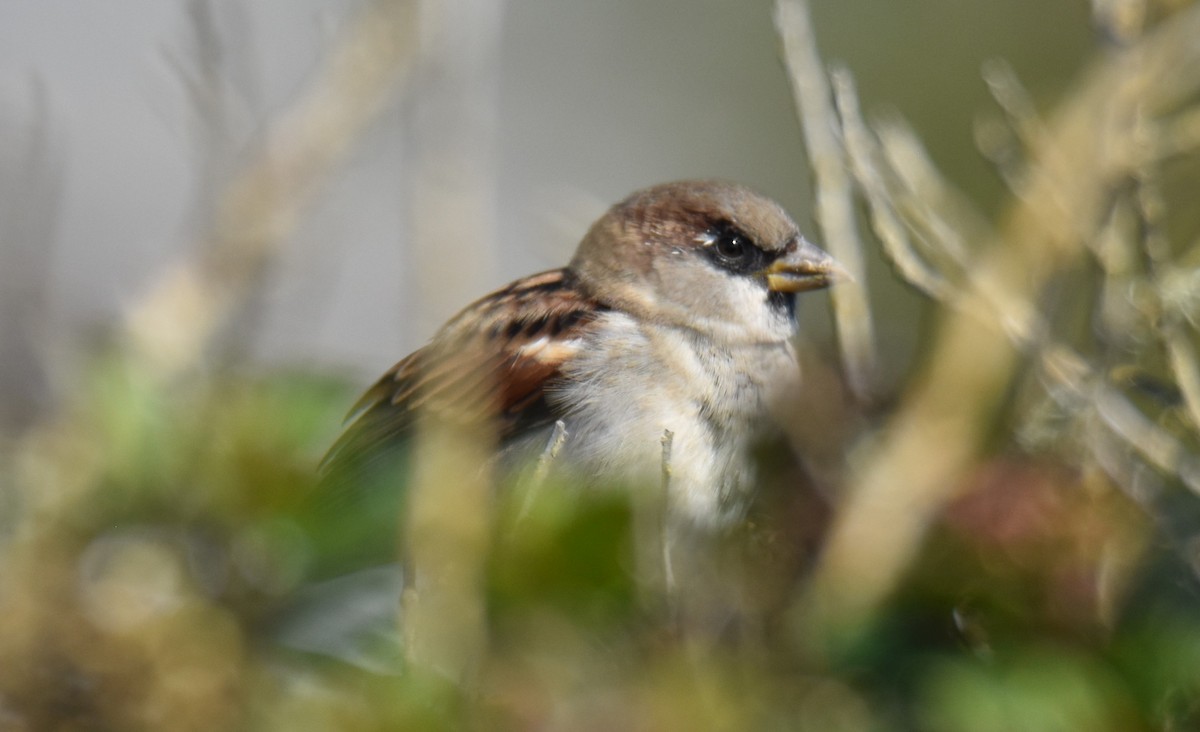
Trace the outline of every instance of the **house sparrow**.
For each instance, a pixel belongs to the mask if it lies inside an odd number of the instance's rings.
[[[663,430],[674,433],[668,499],[669,515],[695,527],[722,527],[741,517],[755,479],[749,449],[760,433],[774,392],[798,376],[793,343],[796,293],[827,287],[842,272],[833,259],[803,238],[793,221],[778,204],[737,184],[695,180],[663,184],[636,192],[603,215],[587,232],[569,266],[520,279],[467,306],[437,333],[430,344],[402,360],[367,391],[355,408],[356,418],[325,458],[327,473],[371,463],[380,454],[396,454],[412,434],[417,410],[429,409],[463,418],[494,418],[502,457],[509,464],[539,455],[560,419],[569,434],[554,462],[591,483],[661,484]],[[463,396],[485,393],[485,400]]]

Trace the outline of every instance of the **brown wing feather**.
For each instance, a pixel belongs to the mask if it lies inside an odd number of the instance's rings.
[[[559,269],[524,278],[473,303],[448,322],[430,344],[400,361],[366,392],[350,413],[354,420],[328,453],[322,466],[328,471],[333,464],[358,462],[408,439],[416,409],[427,407],[467,420],[495,416],[501,440],[534,426],[554,420],[545,401],[546,387],[559,377],[561,366],[577,352],[583,335],[604,308],[580,289],[569,270]]]

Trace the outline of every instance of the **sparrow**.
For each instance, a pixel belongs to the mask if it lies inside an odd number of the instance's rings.
[[[751,449],[769,423],[768,409],[775,396],[799,376],[794,345],[797,294],[830,286],[843,272],[829,255],[806,240],[781,205],[741,185],[711,180],[686,180],[645,188],[615,205],[589,228],[568,266],[524,277],[473,302],[446,323],[426,346],[401,360],[367,391],[352,410],[351,423],[323,460],[325,473],[353,472],[403,453],[423,408],[458,417],[492,420],[498,439],[498,460],[510,466],[539,457],[560,421],[567,433],[554,462],[582,483],[617,485],[663,484],[663,433],[673,435],[667,496],[668,515],[694,527],[717,528],[729,525],[743,515],[756,481]]]

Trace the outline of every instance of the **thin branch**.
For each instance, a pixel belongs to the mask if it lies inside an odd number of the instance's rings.
[[[884,158],[889,163],[889,170],[901,181],[896,192],[906,215],[918,230],[925,233],[925,255],[935,258],[944,275],[949,276],[951,271],[960,273],[968,269],[972,257],[970,244],[991,240],[996,234],[980,212],[942,178],[917,135],[899,118],[891,117],[876,126]]]
[[[1200,429],[1200,370],[1192,344],[1188,342],[1184,331],[1178,324],[1162,323],[1160,328],[1173,375],[1183,397],[1183,401],[1193,429]]]
[[[1040,358],[1042,372],[1058,389],[1049,392],[1068,410],[1077,410],[1081,405],[1098,416],[1102,422],[1118,440],[1158,470],[1178,476],[1189,489],[1200,495],[1200,461],[1169,433],[1149,420],[1127,398],[1108,386],[1100,375],[1094,373],[1086,359],[1062,345],[1045,349]],[[1070,395],[1071,403],[1063,403],[1064,394]]]
[[[823,233],[825,246],[849,273],[853,281],[840,285],[831,292],[842,358],[851,390],[860,401],[870,401],[874,395],[877,366],[873,324],[869,307],[865,262],[855,220],[852,188],[840,144],[835,133],[836,121],[830,91],[818,53],[806,2],[802,0],[779,0],[776,5],[775,23],[783,42],[784,54],[812,168],[815,172],[817,218]]]
[[[532,475],[525,488],[525,494],[517,518],[518,524],[527,518],[535,502],[538,493],[544,485],[553,464],[557,459],[569,435],[566,429],[564,421],[558,420],[555,424],[554,429],[542,453],[539,457]]]
[[[50,336],[45,326],[64,180],[61,137],[46,86],[38,75],[30,75],[20,96],[27,96],[29,110],[27,119],[10,112],[0,122],[0,438],[30,425],[52,397],[50,365],[45,349]],[[5,99],[11,111],[19,107],[13,100]]]
[[[884,253],[900,273],[903,278],[926,294],[938,300],[945,300],[951,298],[952,288],[943,276],[921,258],[913,247],[908,235],[905,221],[892,205],[893,196],[883,178],[877,162],[877,145],[862,119],[852,76],[847,69],[839,68],[832,71],[831,80],[849,162],[856,181],[868,204],[873,229],[880,241]]]
[[[662,453],[662,503],[664,520],[670,505],[670,487],[672,476],[672,456],[674,432],[665,428],[661,439]],[[665,586],[669,592],[676,587],[671,551],[670,538],[664,521],[659,521],[656,534],[660,537],[661,547],[661,557]]]
[[[337,46],[319,76],[281,120],[266,149],[236,177],[219,204],[213,240],[196,261],[182,265],[163,279],[132,311],[128,324],[129,343],[156,375],[168,380],[195,363],[237,304],[242,302],[260,270],[296,227],[314,193],[387,101],[394,97],[405,74],[416,57],[414,5],[400,0],[379,0],[371,4]]]
[[[838,643],[857,636],[874,616],[913,558],[934,515],[960,491],[961,479],[981,449],[1022,355],[1011,338],[1036,336],[1036,301],[1055,273],[1078,261],[1102,217],[1111,181],[1120,177],[1133,158],[1130,137],[1140,109],[1168,109],[1200,88],[1200,8],[1178,12],[1155,33],[1124,53],[1108,57],[1088,74],[1036,142],[1026,176],[998,239],[985,248],[972,268],[975,275],[971,296],[978,306],[947,312],[926,370],[859,471],[799,611],[796,636],[816,645]],[[992,302],[1005,306],[984,318]]]
[[[1018,140],[1028,149],[1038,148],[1047,132],[1044,124],[1037,113],[1032,97],[1021,83],[1014,69],[1003,59],[996,58],[986,61],[981,69],[982,76],[993,98],[1004,113],[1005,117]]]

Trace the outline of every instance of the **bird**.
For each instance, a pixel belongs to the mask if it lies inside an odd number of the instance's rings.
[[[566,435],[553,462],[584,484],[661,485],[664,433],[672,435],[667,511],[672,521],[709,531],[729,526],[743,516],[756,484],[752,446],[768,427],[770,402],[799,377],[795,348],[797,295],[827,287],[846,275],[833,257],[807,240],[781,205],[743,185],[718,180],[682,180],[640,189],[613,206],[590,227],[567,266],[521,278],[469,304],[442,327],[427,345],[402,359],[369,388],[353,408],[346,428],[321,463],[325,475],[358,476],[401,469],[423,409],[462,419],[490,420],[496,439],[498,464],[510,467],[538,458],[559,427]]]

